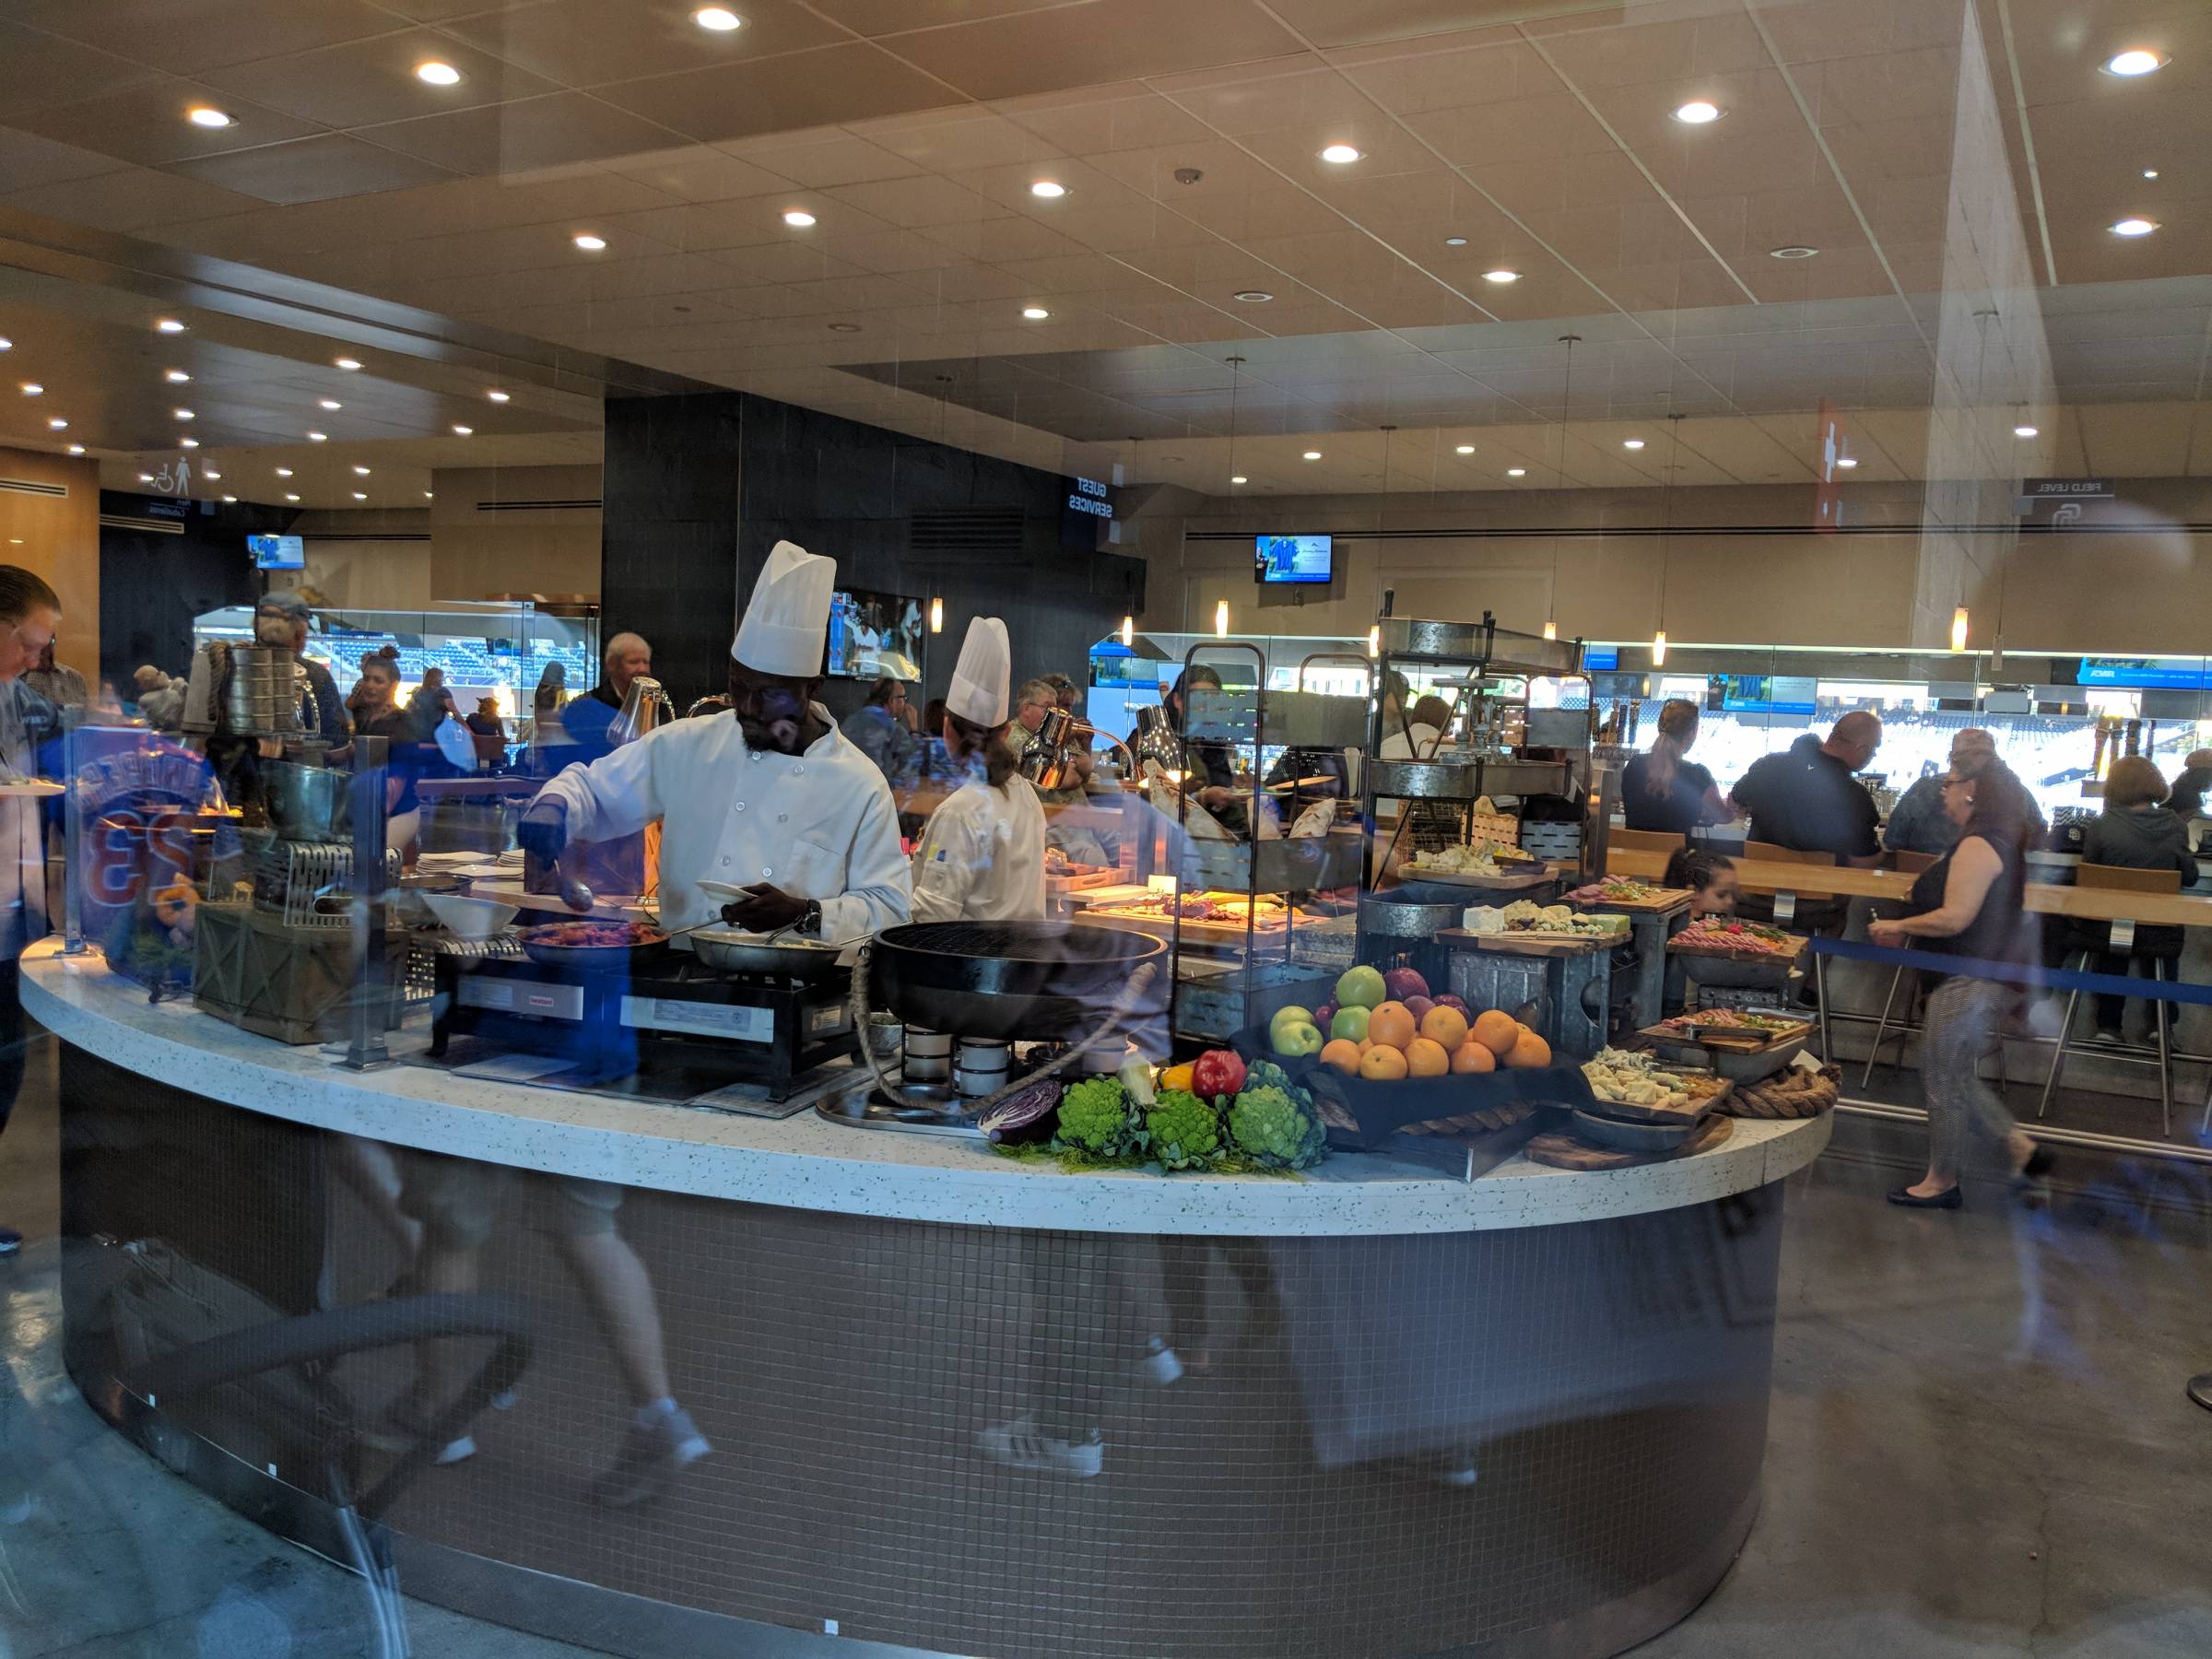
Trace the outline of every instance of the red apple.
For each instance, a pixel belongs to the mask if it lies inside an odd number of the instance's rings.
[[[1419,1023],[1436,1005],[1431,999],[1425,995],[1417,994],[1405,998],[1405,1006],[1414,1018],[1418,1027]]]
[[[1429,987],[1423,976],[1414,969],[1402,967],[1390,970],[1383,975],[1388,999],[1404,1002],[1414,996],[1429,996]]]
[[[1471,1016],[1472,1012],[1466,1003],[1455,994],[1445,993],[1433,998],[1436,1005],[1453,1008],[1464,1015]]]
[[[1331,1000],[1323,1004],[1315,1010],[1314,1022],[1324,1032],[1328,1030],[1338,1006],[1335,1001]]]

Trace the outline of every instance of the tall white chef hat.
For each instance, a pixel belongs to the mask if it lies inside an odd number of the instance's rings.
[[[1010,650],[1006,624],[996,617],[978,617],[971,620],[947,692],[947,708],[953,714],[981,727],[994,727],[1007,719],[1010,670]]]
[[[789,541],[776,543],[755,586],[730,651],[733,659],[760,673],[810,679],[822,673],[830,609],[837,570],[834,559],[810,554]]]

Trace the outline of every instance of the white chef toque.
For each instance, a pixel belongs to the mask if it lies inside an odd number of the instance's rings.
[[[978,617],[971,620],[947,696],[947,709],[953,714],[980,727],[994,727],[1007,719],[1010,668],[1010,650],[1006,624],[996,617]]]
[[[771,551],[752,593],[731,649],[733,659],[758,672],[796,678],[813,678],[822,674],[829,618],[836,574],[834,559],[810,554],[789,541],[779,541]]]

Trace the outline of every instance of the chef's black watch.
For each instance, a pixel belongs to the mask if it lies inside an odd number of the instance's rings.
[[[796,932],[819,937],[821,931],[823,909],[818,900],[808,900],[795,925]]]

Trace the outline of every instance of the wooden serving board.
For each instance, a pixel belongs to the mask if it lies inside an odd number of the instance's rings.
[[[1720,1049],[1745,1054],[1757,1054],[1804,1039],[1815,1029],[1813,1021],[1805,1021],[1781,1032],[1768,1034],[1722,1029],[1688,1030],[1669,1028],[1664,1024],[1642,1029],[1638,1034],[1660,1041]]]
[[[1687,908],[1694,896],[1688,889],[1663,889],[1650,898],[1642,900],[1565,900],[1583,910],[1628,913],[1671,914]]]
[[[1668,941],[1666,948],[1671,954],[1734,961],[1764,961],[1785,965],[1793,964],[1804,952],[1807,941],[1803,935],[1794,935],[1796,944],[1787,952],[1760,949],[1722,949],[1697,944],[1681,944],[1678,936]]]
[[[1104,904],[1122,903],[1144,900],[1152,890],[1143,884],[1124,881],[1116,884],[1104,884],[1080,890],[1081,902],[1087,906],[1094,907]]]
[[[1171,938],[1177,924],[1174,918],[1164,916],[1118,914],[1093,908],[1083,910],[1073,919],[1086,924],[1147,935],[1164,940]],[[1246,924],[1184,918],[1181,923],[1181,936],[1185,942],[1224,945],[1242,945],[1247,939]],[[1288,938],[1288,928],[1282,924],[1253,927],[1251,935],[1255,942],[1278,943]]]
[[[1067,875],[1055,875],[1048,872],[1045,877],[1048,895],[1057,896],[1117,885],[1119,871],[1109,867],[1077,868]]]
[[[1620,939],[1615,936],[1524,932],[1506,932],[1494,934],[1467,934],[1477,949],[1541,957],[1567,957],[1611,949]]]
[[[1614,1101],[1598,1095],[1594,1107],[1585,1109],[1600,1115],[1638,1123],[1676,1123],[1700,1118],[1717,1110],[1729,1096],[1733,1086],[1724,1080],[1720,1089],[1694,1100],[1688,1106],[1675,1108],[1659,1105],[1641,1105]]]
[[[1555,1132],[1535,1135],[1523,1149],[1532,1162],[1574,1171],[1598,1171],[1632,1168],[1694,1156],[1722,1145],[1733,1132],[1733,1119],[1717,1113],[1705,1116],[1699,1128],[1677,1147],[1661,1152],[1637,1153],[1591,1147],[1566,1134]]]
[[[1549,884],[1556,879],[1543,865],[1532,865],[1526,871],[1495,877],[1426,870],[1408,863],[1400,865],[1398,872],[1401,882],[1410,880],[1460,888],[1479,892],[1511,892]]]

